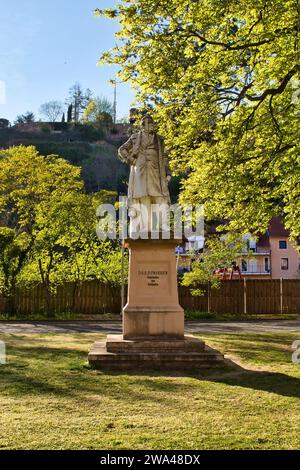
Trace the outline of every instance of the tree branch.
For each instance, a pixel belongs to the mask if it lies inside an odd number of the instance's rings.
[[[262,94],[258,96],[254,96],[246,94],[245,97],[250,101],[256,101],[261,102],[265,100],[267,96],[277,95],[283,93],[287,85],[293,76],[299,71],[300,71],[300,67],[299,65],[295,65],[285,76],[282,80],[280,84],[277,88],[270,88],[265,90]]]

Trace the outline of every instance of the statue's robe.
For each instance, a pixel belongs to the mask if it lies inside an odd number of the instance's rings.
[[[120,147],[119,151],[119,155],[122,160],[131,166],[128,193],[128,200],[129,204],[135,200],[139,200],[145,197],[158,198],[164,198],[168,204],[170,200],[167,177],[170,173],[168,159],[165,151],[163,139],[156,134],[148,136],[142,131],[132,135],[127,142]]]

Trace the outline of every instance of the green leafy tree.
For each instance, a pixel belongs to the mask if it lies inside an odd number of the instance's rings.
[[[120,65],[122,80],[129,80],[136,91],[138,101],[142,107],[151,108],[169,149],[174,172],[186,174],[180,200],[205,204],[206,219],[227,218],[230,222],[229,229],[256,232],[266,230],[271,216],[282,215],[294,238],[300,234],[300,158],[299,121],[300,117],[299,72],[300,4],[298,0],[204,0],[193,2],[186,0],[123,0],[115,8],[96,12],[120,22],[116,49],[104,54],[101,62]]]
[[[51,194],[46,203],[42,203],[36,217],[35,236],[35,242],[27,263],[24,267],[19,280],[21,285],[30,285],[42,282],[45,289],[45,307],[48,312],[52,312],[52,297],[55,293],[58,286],[70,281],[72,290],[72,300],[71,309],[73,308],[82,285],[84,281],[96,279],[112,287],[121,283],[121,250],[114,242],[98,240],[96,233],[96,210],[99,205],[105,202],[113,202],[116,196],[115,192],[101,191],[96,194],[88,195],[83,192],[69,193],[63,196]]]
[[[191,287],[191,290],[194,295],[201,295],[202,293],[201,288],[199,288],[199,284],[205,284],[209,283],[213,288],[218,288],[220,285],[220,279],[215,273],[215,271],[220,268],[230,269],[236,261],[241,255],[241,253],[246,253],[246,243],[240,234],[229,234],[225,237],[213,236],[207,240],[204,255],[193,263],[191,272],[185,273],[182,280],[182,285]]]
[[[73,166],[65,160],[54,155],[43,156],[33,147],[20,146],[0,151],[0,218],[1,222],[0,235],[0,286],[7,299],[7,311],[14,314],[16,287],[21,286],[30,286],[37,283],[43,283],[45,295],[45,310],[51,314],[52,308],[51,301],[57,285],[67,282],[73,282],[73,304],[82,282],[91,279],[97,279],[111,286],[121,285],[121,250],[117,242],[99,240],[96,233],[97,220],[96,209],[101,203],[114,203],[117,193],[102,190],[94,194],[85,194],[84,184],[80,177],[80,168]]]
[[[14,303],[14,299],[16,292],[16,283],[17,277],[21,270],[32,245],[32,241],[29,235],[23,232],[19,233],[14,229],[6,227],[0,227],[0,271],[2,275],[1,290],[6,300],[6,308],[8,312],[14,313],[15,309]]]
[[[96,194],[88,195],[83,192],[65,194],[63,198],[59,195],[50,195],[46,206],[42,206],[37,216],[37,225],[34,260],[38,260],[39,270],[43,281],[51,293],[51,284],[72,281],[76,285],[90,278],[95,278],[98,261],[101,257],[103,247],[107,245],[98,240],[96,233],[96,210],[99,205],[117,196],[114,192],[102,191]]]
[[[80,169],[73,166],[64,160],[55,156],[49,156],[45,157],[39,154],[34,147],[19,146],[0,151],[0,216],[2,227],[0,236],[1,240],[1,255],[0,266],[4,280],[5,295],[10,299],[14,298],[17,278],[26,263],[33,255],[34,247],[37,243],[41,229],[40,220],[43,213],[47,213],[52,208],[56,201],[75,195],[83,190],[83,183],[80,179]],[[48,220],[49,226],[55,222]],[[13,311],[12,304],[9,309]]]
[[[84,120],[86,120],[90,122],[97,122],[98,118],[98,116],[104,113],[108,114],[112,116],[113,114],[113,105],[109,100],[104,97],[96,97],[91,100],[88,104],[83,116]]]
[[[113,124],[113,104],[105,98],[98,97],[93,99],[89,102],[85,111],[83,115],[83,122],[88,123],[92,123],[98,127],[102,128],[107,127]]]

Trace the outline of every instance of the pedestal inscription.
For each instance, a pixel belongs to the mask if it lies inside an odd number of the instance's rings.
[[[158,291],[166,292],[169,288],[168,283],[168,278],[170,266],[169,263],[152,263],[149,267],[149,263],[140,263],[137,268],[138,270],[137,275],[140,280],[140,285],[143,290],[145,296],[150,295],[157,295]]]

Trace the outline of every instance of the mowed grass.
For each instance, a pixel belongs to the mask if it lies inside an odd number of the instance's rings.
[[[73,334],[15,335],[0,335],[0,339],[7,343],[8,364],[0,366],[0,449],[300,449],[300,365],[293,365],[291,361],[291,346],[293,341],[300,338],[297,334],[264,334],[202,335],[208,344],[227,354],[242,367],[207,371],[129,374],[105,373],[89,369],[87,361],[87,354],[91,344],[102,335],[77,333]]]

